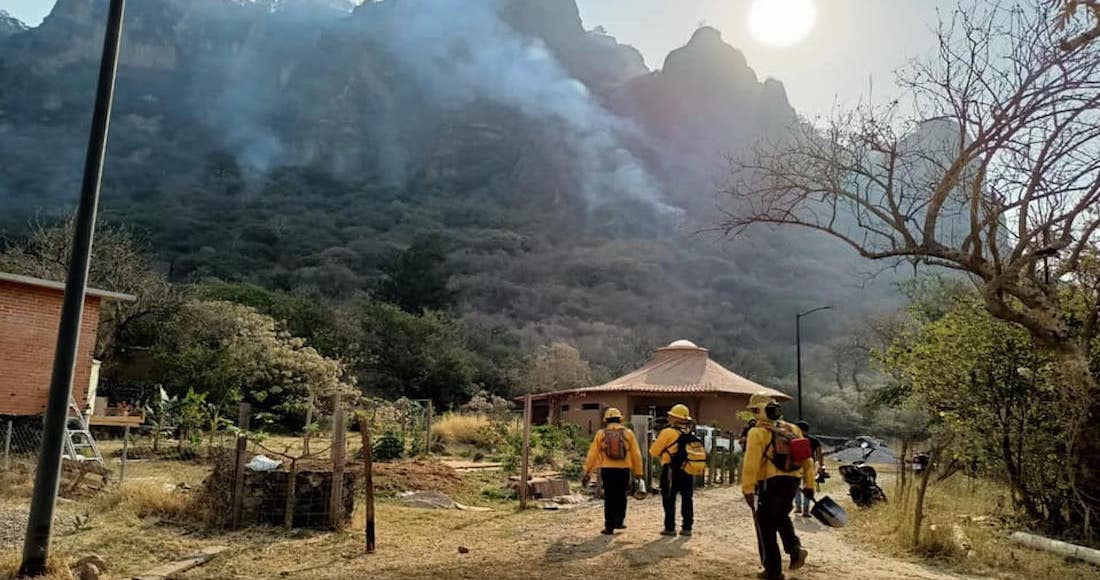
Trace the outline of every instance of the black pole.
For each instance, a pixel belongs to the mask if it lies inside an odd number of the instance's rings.
[[[111,0],[99,74],[95,105],[85,163],[80,199],[75,221],[73,247],[60,321],[43,435],[26,533],[20,576],[41,576],[46,569],[55,501],[59,485],[63,442],[66,426],[88,275],[100,187],[121,37],[125,0]]]

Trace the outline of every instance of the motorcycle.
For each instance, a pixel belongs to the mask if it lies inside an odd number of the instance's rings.
[[[871,466],[866,464],[869,457],[873,454],[875,447],[865,441],[861,445],[863,452],[862,459],[853,463],[840,466],[839,470],[844,480],[849,486],[849,495],[856,505],[862,507],[868,507],[887,501],[885,493],[877,483],[877,471]]]

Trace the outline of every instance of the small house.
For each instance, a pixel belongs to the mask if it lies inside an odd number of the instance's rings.
[[[767,392],[781,402],[791,400],[786,394],[754,382],[727,369],[710,358],[708,350],[686,340],[678,340],[656,351],[651,359],[642,367],[604,384],[534,395],[532,399],[532,417],[535,424],[564,422],[576,424],[591,433],[600,428],[603,410],[611,406],[620,409],[628,419],[634,416],[654,414],[659,417],[664,416],[673,405],[680,403],[687,405],[698,425],[706,425],[726,431],[737,431],[743,424],[737,413],[747,406],[750,395],[759,392]]]
[[[64,283],[15,274],[0,272],[0,415],[15,416],[39,415],[45,412],[52,372],[64,292]],[[98,362],[93,359],[102,303],[106,300],[134,301],[135,296],[89,288],[86,292],[72,392],[73,397],[82,410],[89,407],[89,390],[93,399],[98,376]]]

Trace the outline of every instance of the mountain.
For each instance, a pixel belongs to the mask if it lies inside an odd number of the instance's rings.
[[[0,8],[0,40],[4,39],[13,35],[27,30],[27,26],[19,20],[13,17],[5,11]]]
[[[857,312],[893,299],[887,280],[867,287],[852,255],[825,240],[796,232],[756,232],[732,242],[694,233],[715,226],[715,183],[725,172],[725,158],[762,135],[777,136],[798,118],[778,80],[759,80],[743,56],[711,28],[701,28],[656,71],[648,71],[640,54],[599,29],[585,30],[574,0],[385,0],[353,7],[338,0],[143,0],[129,4],[101,207],[105,219],[129,225],[143,235],[173,280],[183,282],[209,277],[246,280],[340,304],[369,289],[389,253],[428,231],[446,242],[462,315],[473,324],[504,330],[527,350],[552,340],[569,340],[599,366],[618,372],[645,358],[647,348],[690,337],[742,372],[760,380],[782,380],[793,372],[791,319],[797,308],[825,302]],[[71,210],[78,187],[107,0],[60,0],[41,25],[0,43],[0,228],[15,236],[35,216],[59,216]],[[809,342],[823,342],[845,326],[840,316],[806,333]]]

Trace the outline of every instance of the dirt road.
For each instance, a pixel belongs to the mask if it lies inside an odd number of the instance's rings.
[[[430,512],[385,505],[380,513],[380,549],[374,556],[363,556],[358,537],[341,539],[319,535],[314,541],[274,543],[258,554],[248,549],[221,564],[214,563],[187,578],[251,577],[267,558],[267,577],[404,579],[431,578],[488,580],[498,578],[527,580],[607,577],[610,570],[620,571],[623,578],[754,578],[759,569],[751,517],[737,490],[725,488],[698,493],[696,535],[691,538],[658,536],[662,513],[656,497],[640,502],[631,501],[626,529],[612,537],[599,535],[603,512],[597,508],[581,508],[566,512],[530,512],[522,514],[472,514],[465,512]],[[805,569],[787,576],[798,579],[908,579],[941,580],[959,576],[882,555],[847,541],[842,535],[809,519],[796,518],[796,527],[811,555]],[[459,554],[460,545],[470,552]]]

